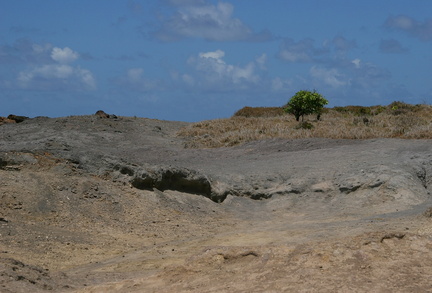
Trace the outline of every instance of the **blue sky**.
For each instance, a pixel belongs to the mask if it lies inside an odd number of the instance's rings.
[[[112,114],[171,120],[194,121],[229,117],[237,110],[245,106],[282,106],[299,90],[317,90],[330,101],[330,106],[389,104],[393,101],[432,104],[432,0],[304,0],[300,1],[278,0],[228,0],[224,1],[194,0],[0,0],[0,117],[10,114],[54,117],[91,114],[100,109]]]

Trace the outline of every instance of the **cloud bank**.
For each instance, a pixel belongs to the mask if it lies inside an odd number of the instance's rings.
[[[51,44],[42,44],[32,43],[27,40],[20,40],[12,46],[7,45],[0,47],[0,62],[5,63],[12,63],[20,67],[24,66],[24,68],[18,72],[15,80],[10,80],[3,82],[3,86],[11,89],[40,90],[46,91],[59,90],[66,90],[70,91],[83,90],[93,90],[97,88],[95,79],[91,71],[87,69],[72,65],[75,61],[79,59],[79,54],[68,47],[61,48],[52,46]]]
[[[407,48],[403,47],[401,43],[397,40],[393,39],[382,39],[380,42],[379,48],[380,52],[385,53],[396,54],[400,54],[409,52],[409,50]]]
[[[260,86],[262,79],[261,74],[265,69],[266,55],[264,54],[258,57],[254,60],[244,65],[235,65],[227,63],[224,59],[225,55],[224,51],[218,49],[217,51],[202,52],[189,58],[187,62],[190,68],[190,72],[174,76],[176,80],[183,82],[185,86],[205,91],[222,92],[237,90],[249,90]]]
[[[206,1],[171,1],[165,1],[176,10],[165,19],[161,20],[159,29],[152,33],[157,40],[168,42],[177,41],[187,38],[199,38],[211,41],[258,41],[266,41],[272,38],[271,34],[265,30],[259,33],[253,32],[251,28],[238,19],[233,16],[234,10],[234,6],[227,2],[220,1],[215,5],[211,4]]]
[[[396,16],[389,16],[385,22],[384,26],[389,29],[404,32],[411,36],[416,38],[422,41],[432,41],[432,19],[428,19],[423,22],[418,21],[411,17],[406,15],[400,15]]]
[[[67,47],[63,48],[53,47],[50,54],[53,64],[48,64],[38,65],[32,68],[20,72],[17,79],[19,86],[24,89],[53,90],[67,89],[82,90],[91,90],[96,88],[96,82],[91,72],[78,66],[73,66],[68,64],[73,62],[79,58],[79,54]]]
[[[163,90],[163,81],[155,78],[150,78],[146,76],[143,68],[139,67],[129,68],[124,75],[114,78],[114,85],[118,86],[119,88],[129,90],[127,91],[142,92],[148,92],[152,91]]]

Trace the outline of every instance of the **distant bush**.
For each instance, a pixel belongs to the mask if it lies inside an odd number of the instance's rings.
[[[373,114],[372,109],[372,107],[354,106],[347,106],[343,107],[334,107],[333,109],[339,112],[344,113],[349,113],[353,114],[357,116],[367,115],[371,115]]]
[[[413,105],[398,101],[395,101],[388,105],[391,114],[396,115],[406,114],[410,112],[415,112],[420,110],[422,106],[423,105]]]
[[[406,109],[411,110],[415,109],[416,106],[414,105],[408,104],[404,102],[400,101],[395,101],[388,105],[388,109],[389,108],[393,110],[400,109]]]
[[[294,115],[298,122],[301,116],[303,121],[305,115],[313,114],[317,114],[317,118],[319,121],[319,118],[325,105],[329,102],[320,94],[315,91],[311,91],[301,90],[294,95],[289,101],[285,107],[285,112],[289,113]]]
[[[356,116],[360,116],[377,115],[387,110],[387,107],[379,106],[346,106],[342,107],[338,106],[340,107],[334,107],[333,109],[341,113],[347,113],[352,114]]]
[[[285,113],[282,107],[245,107],[235,112],[234,117],[272,117],[281,116]]]
[[[424,105],[413,105],[398,101],[396,101],[386,106],[376,105],[378,106],[343,106],[335,107],[332,109],[340,113],[351,114],[357,116],[368,116],[377,115],[381,113],[385,113],[395,115],[399,115],[406,114],[412,112],[420,111]]]

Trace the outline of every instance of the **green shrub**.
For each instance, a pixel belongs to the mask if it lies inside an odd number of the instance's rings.
[[[298,122],[301,116],[303,121],[305,115],[313,114],[317,114],[317,119],[319,120],[321,114],[323,109],[324,105],[328,104],[328,101],[321,95],[315,91],[312,92],[310,91],[303,90],[296,93],[285,106],[285,112],[289,113],[294,115]]]
[[[415,112],[421,109],[421,105],[413,105],[409,104],[399,101],[395,101],[388,105],[388,109],[389,109],[391,114],[396,115],[401,115],[406,114],[410,112]]]

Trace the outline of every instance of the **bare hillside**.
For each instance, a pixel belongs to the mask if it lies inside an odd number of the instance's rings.
[[[432,140],[384,139],[355,140],[315,138],[292,139],[272,138],[248,142],[238,146],[221,148],[187,148],[192,138],[177,135],[191,124],[140,118],[92,115],[57,118],[37,118],[0,126],[0,292],[339,292],[427,292],[432,290],[432,225]]]

